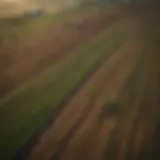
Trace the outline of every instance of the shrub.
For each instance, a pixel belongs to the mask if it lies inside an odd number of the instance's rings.
[[[105,105],[104,110],[106,117],[110,117],[115,116],[117,115],[120,109],[120,106],[118,102],[114,100],[109,100],[111,101],[107,101]]]

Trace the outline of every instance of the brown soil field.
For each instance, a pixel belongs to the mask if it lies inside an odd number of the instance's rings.
[[[151,9],[150,16],[142,16],[141,23],[139,27],[139,32],[141,36],[141,41],[141,46],[144,50],[144,54],[142,59],[139,63],[139,67],[137,69],[137,73],[134,77],[133,84],[132,82],[133,87],[128,88],[132,94],[126,91],[122,98],[126,97],[127,101],[124,101],[123,107],[125,108],[120,116],[117,120],[116,129],[116,134],[115,138],[117,142],[117,149],[116,153],[117,160],[154,160],[152,159],[158,160],[159,154],[154,157],[155,142],[154,141],[155,132],[159,122],[159,78],[160,71],[159,60],[159,48],[157,42],[157,37],[156,28],[159,26],[156,19],[157,15]]]
[[[52,65],[61,59],[64,58],[76,48],[90,39],[102,30],[114,23],[118,18],[119,14],[109,14],[108,11],[104,11],[101,13],[93,13],[92,15],[86,16],[82,15],[82,18],[78,17],[79,21],[75,20],[75,18],[70,18],[72,19],[65,23],[52,29],[50,25],[50,34],[47,30],[43,41],[27,51],[27,54],[20,53],[24,56],[20,56],[20,58],[17,58],[16,55],[10,54],[11,51],[7,51],[2,58],[3,58],[5,65],[0,71],[1,72],[0,85],[1,89],[0,90],[0,97],[5,95],[20,85],[24,84],[28,80],[35,76],[48,66]]]
[[[86,83],[71,99],[56,120],[46,131],[39,139],[36,145],[31,152],[28,159],[40,159],[38,160],[45,159],[47,160],[52,159],[92,159],[93,157],[96,159],[101,159],[103,155],[103,150],[105,149],[107,138],[110,133],[110,121],[106,120],[102,116],[102,120],[100,119],[101,124],[99,120],[98,116],[101,112],[105,103],[109,100],[116,99],[120,91],[124,84],[126,79],[131,71],[134,67],[136,62],[139,55],[134,46],[133,40],[129,40],[116,52],[110,57],[107,61]]]

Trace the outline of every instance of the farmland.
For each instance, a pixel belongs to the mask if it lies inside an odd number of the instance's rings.
[[[94,8],[87,11],[80,9],[75,11],[67,12],[53,16],[53,21],[51,15],[47,15],[34,21],[30,20],[16,20],[16,23],[20,23],[22,26],[12,25],[7,21],[8,27],[2,25],[4,31],[1,35],[3,40],[1,46],[1,61],[3,69],[12,77],[12,81],[10,84],[10,78],[8,78],[8,82],[5,80],[1,82],[1,83],[10,87],[4,88],[0,91],[1,98],[3,96],[28,80],[35,75],[39,73],[48,66],[56,62],[60,59],[64,58],[75,49],[79,45],[90,39],[92,36],[96,35],[99,31],[113,23],[114,19],[110,19],[107,17],[103,7],[101,13],[99,8]],[[76,27],[76,23],[80,23],[84,25],[83,29]],[[94,26],[91,30],[89,27],[93,25]],[[4,74],[3,78],[4,77],[9,75]],[[51,34],[48,30],[52,30]]]
[[[5,32],[1,35],[2,42],[1,46],[2,65],[1,72],[0,111],[0,155],[3,160],[17,159],[40,160],[49,160],[53,159],[66,160],[90,160],[113,159],[120,160],[124,159],[128,160],[132,157],[140,159],[152,156],[152,141],[149,137],[153,137],[156,128],[158,116],[158,106],[157,102],[159,91],[159,57],[158,53],[160,49],[158,45],[159,33],[156,15],[159,13],[151,8],[137,14],[130,14],[130,9],[121,9],[122,6],[108,7],[103,6],[76,10],[71,12],[66,12],[55,16],[46,15],[35,20],[20,20],[20,23],[16,23],[16,27],[7,28],[3,28]],[[109,102],[114,102],[119,108],[118,113],[109,117],[106,116],[106,106],[112,104]],[[148,122],[151,127],[146,127]],[[124,16],[127,12],[129,16]]]

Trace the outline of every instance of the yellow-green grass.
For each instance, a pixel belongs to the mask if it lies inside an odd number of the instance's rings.
[[[60,103],[67,94],[82,80],[99,61],[106,60],[108,56],[118,49],[132,28],[133,23],[129,20],[124,20],[119,22],[110,28],[104,31],[94,38],[79,48],[77,49],[66,58],[60,61],[55,65],[47,69],[42,73],[36,77],[26,85],[17,89],[7,97],[6,97],[0,101],[0,130],[1,128],[0,137],[0,147],[1,151],[0,156],[2,160],[6,160],[10,159],[14,156],[16,152],[37,130],[44,122],[52,111],[58,107]]]

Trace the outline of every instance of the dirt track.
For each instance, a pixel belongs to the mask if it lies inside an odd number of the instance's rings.
[[[1,87],[0,96],[1,97],[5,95],[20,85],[25,84],[23,83],[35,76],[48,66],[52,65],[61,59],[66,57],[70,53],[77,47],[91,38],[102,30],[109,26],[117,20],[118,16],[117,14],[115,17],[108,14],[108,11],[103,11],[102,13],[94,14],[92,16],[81,18],[80,22],[76,22],[75,19],[71,19],[70,21],[65,23],[61,26],[59,26],[50,31],[51,32],[43,42],[34,48],[30,49],[26,56],[22,56],[19,60],[9,56],[11,54],[6,55],[4,59],[5,63],[9,62],[8,66],[3,68],[0,72],[2,72],[1,76],[0,87]],[[77,23],[80,23],[78,26]]]

